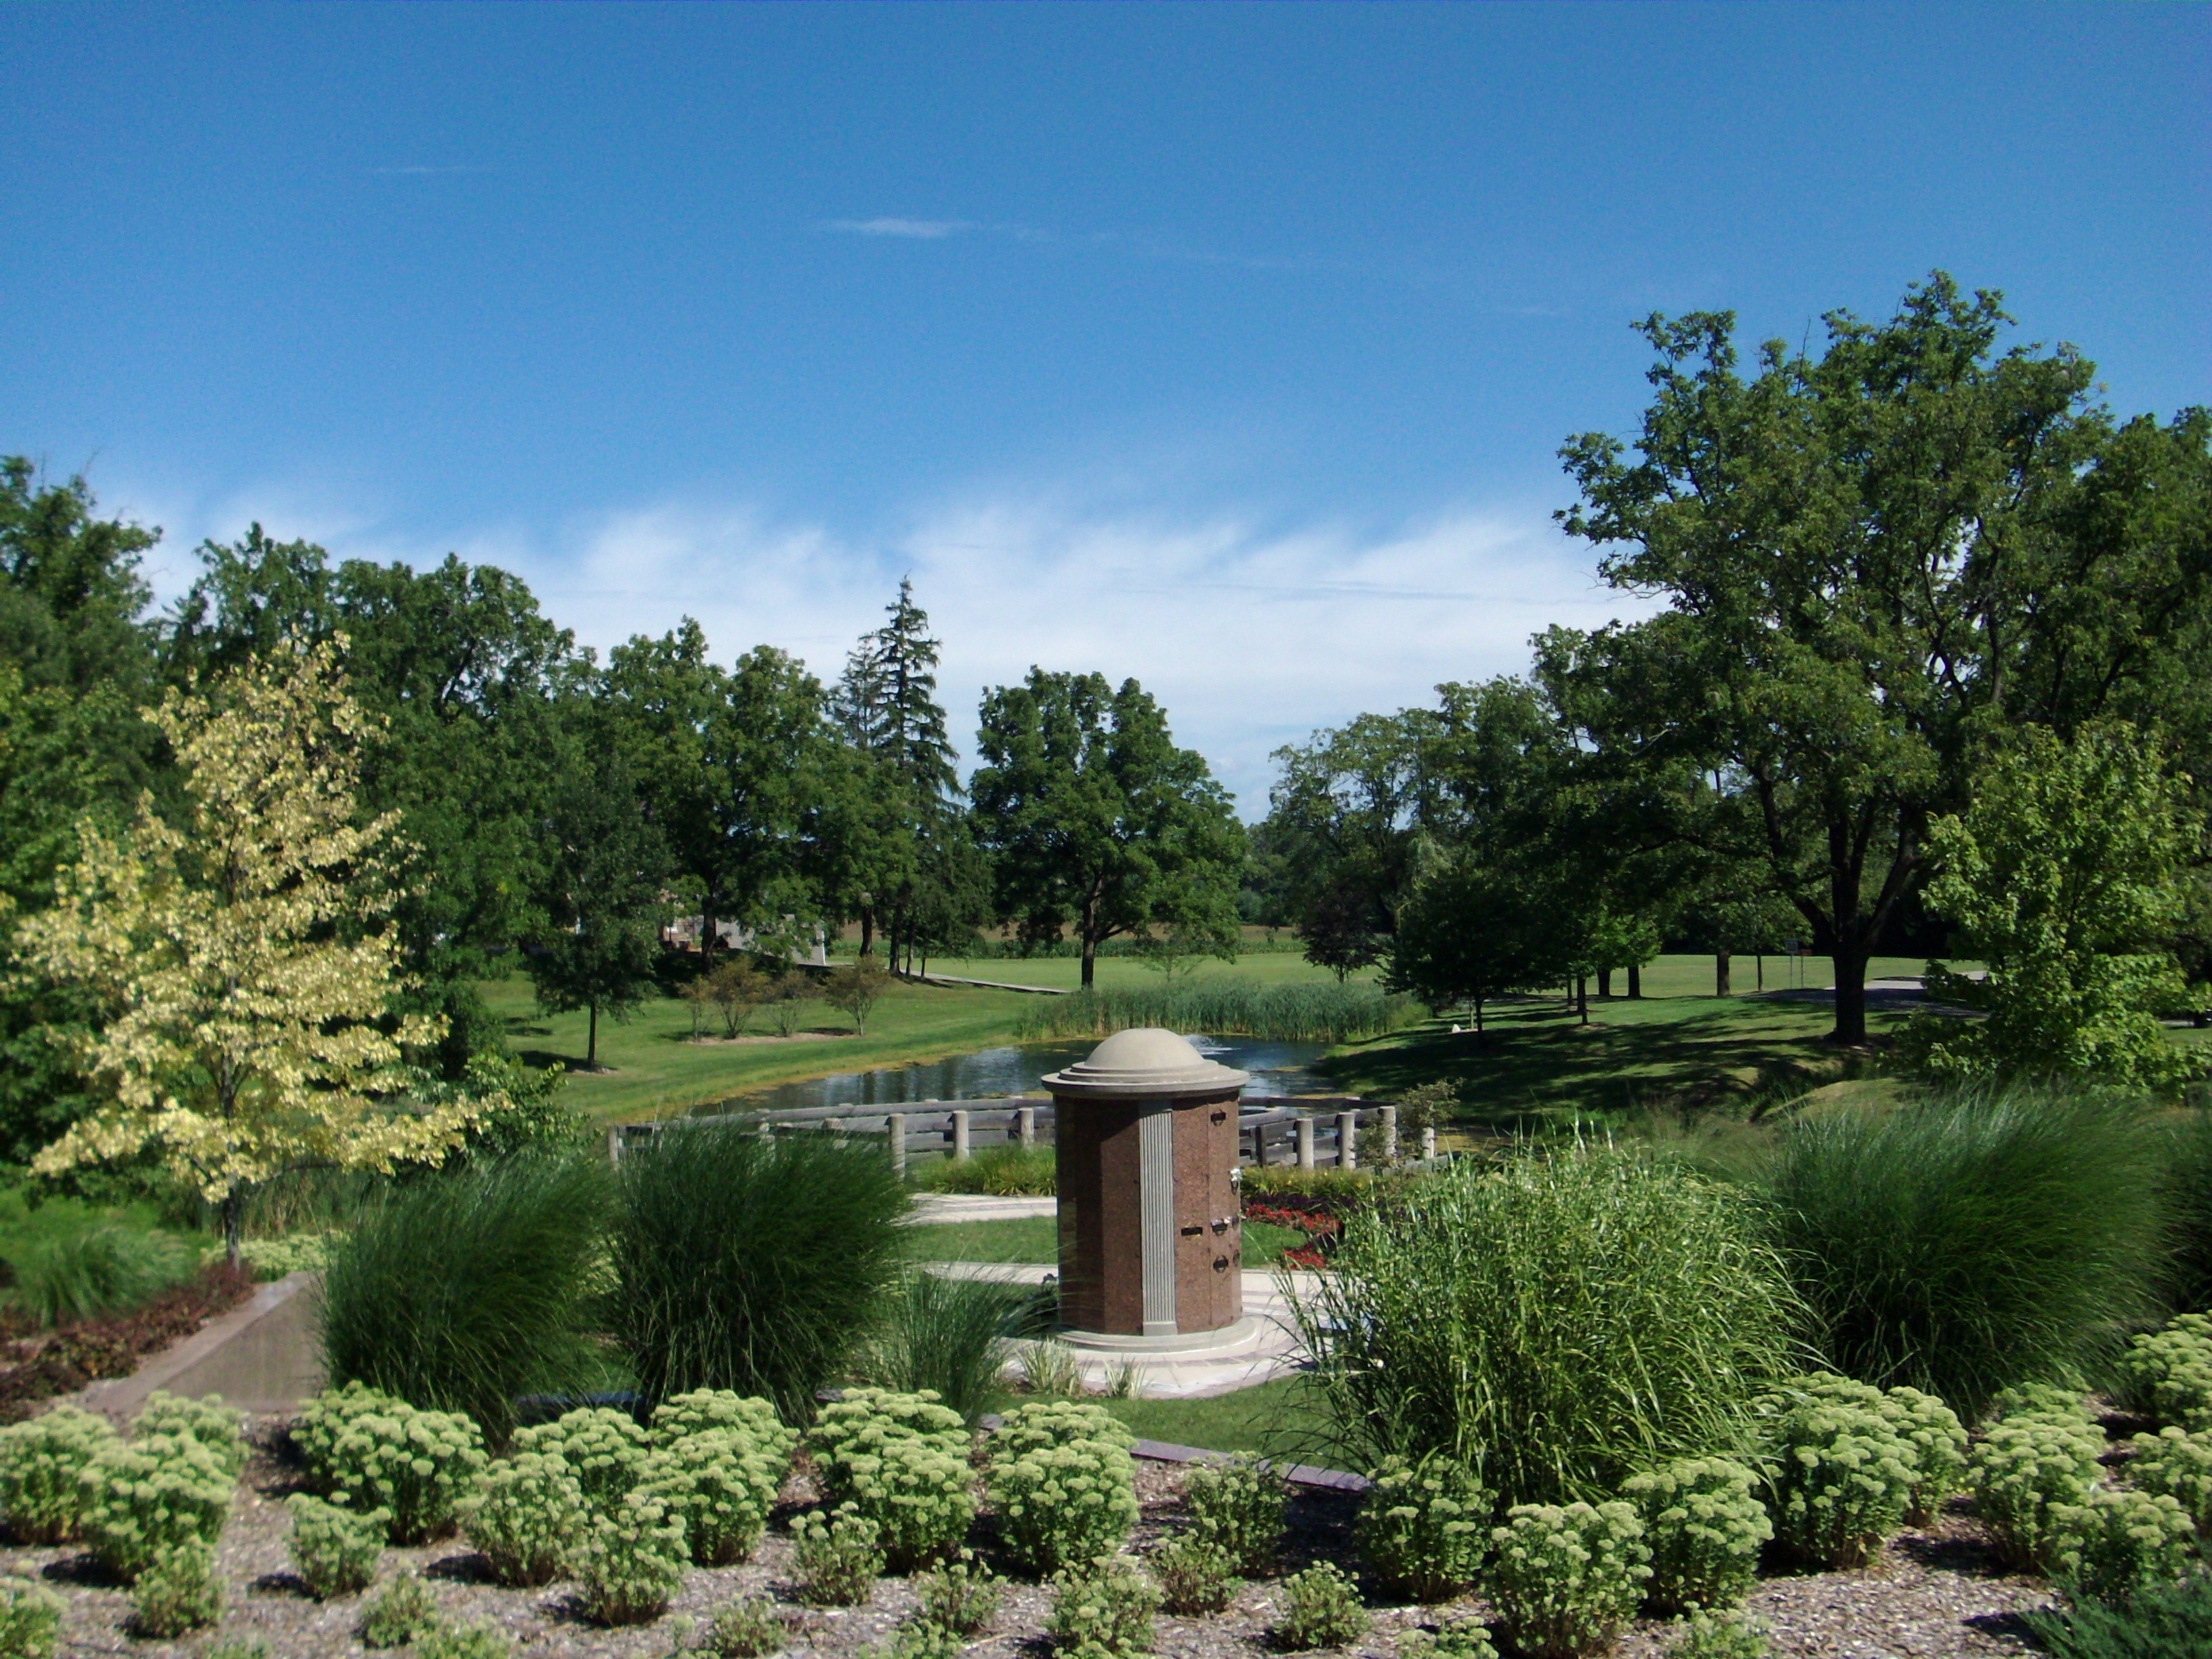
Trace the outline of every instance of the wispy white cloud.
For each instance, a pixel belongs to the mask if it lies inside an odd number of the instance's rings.
[[[1274,749],[1360,713],[1428,702],[1436,684],[1525,669],[1529,636],[1553,622],[1590,627],[1649,607],[1595,580],[1588,552],[1561,539],[1540,507],[1463,507],[1378,532],[1328,523],[1279,528],[1235,511],[1173,511],[1012,487],[981,490],[915,511],[902,534],[866,542],[744,503],[673,499],[617,509],[556,529],[492,525],[430,541],[396,532],[351,491],[294,483],[202,502],[131,491],[136,515],[168,527],[157,585],[172,599],[191,578],[190,549],[203,537],[230,539],[257,519],[275,535],[319,539],[336,556],[429,565],[450,550],[521,574],[550,616],[601,652],[635,634],[658,635],[695,616],[723,662],[763,641],[793,652],[827,680],[908,574],[944,647],[939,692],[970,761],[975,709],[985,687],[1017,681],[1033,666],[1139,678],[1167,708],[1179,740],[1202,751],[1249,815],[1264,813]]]
[[[834,232],[875,237],[890,237],[918,240],[941,240],[977,227],[969,222],[952,220],[924,220],[885,216],[862,220],[838,220],[828,222],[824,228]]]

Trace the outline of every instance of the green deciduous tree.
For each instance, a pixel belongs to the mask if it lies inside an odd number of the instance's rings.
[[[1929,848],[1942,866],[1927,894],[1932,908],[1957,925],[1959,945],[1987,964],[1987,978],[1976,982],[1929,964],[1929,994],[1982,1011],[1979,1022],[1925,1018],[1921,1031],[1925,1062],[1940,1074],[2169,1083],[2199,1067],[2189,1053],[2167,1040],[2156,1015],[2180,1006],[2187,992],[2173,956],[2163,947],[2180,910],[2182,870],[2203,855],[2202,821],[2188,808],[2185,782],[2166,773],[2154,745],[2125,723],[2086,727],[2067,744],[2043,727],[2024,727],[2015,745],[1982,770],[1972,806],[1931,826]]]
[[[1133,679],[1114,690],[1103,677],[1032,671],[1022,685],[992,689],[983,698],[979,745],[983,763],[971,781],[975,840],[996,857],[997,911],[1033,944],[1054,940],[1072,927],[1081,952],[1081,984],[1092,985],[1097,946],[1107,939],[1177,927],[1217,940],[1236,939],[1237,882],[1244,855],[1244,837],[1225,793],[1198,754],[1174,744],[1164,710]]]

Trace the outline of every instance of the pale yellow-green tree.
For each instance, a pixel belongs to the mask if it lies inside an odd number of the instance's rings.
[[[171,745],[183,783],[184,809],[172,823],[143,796],[133,823],[118,837],[84,824],[77,858],[58,874],[56,906],[21,927],[18,950],[32,972],[88,988],[106,1006],[106,1024],[76,1042],[75,1059],[106,1101],[36,1156],[33,1170],[44,1176],[151,1154],[219,1209],[234,1262],[247,1194],[276,1174],[311,1166],[387,1170],[402,1161],[441,1161],[497,1097],[409,1104],[404,1051],[441,1036],[436,1020],[393,1018],[394,1000],[408,988],[391,915],[403,891],[392,817],[357,821],[359,749],[374,723],[349,696],[338,659],[343,643],[286,646],[229,678],[146,712]]]

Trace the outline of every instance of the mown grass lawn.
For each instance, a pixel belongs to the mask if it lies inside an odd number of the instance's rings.
[[[927,966],[930,974],[1071,991],[1079,986],[1081,963],[1078,957],[931,958]],[[1309,963],[1295,951],[1271,951],[1241,956],[1234,962],[1205,959],[1177,972],[1176,980],[1230,977],[1250,980],[1270,985],[1286,983],[1334,983],[1334,973]],[[1160,985],[1162,975],[1133,957],[1103,957],[1096,962],[1095,984],[1101,988]],[[1379,971],[1370,968],[1350,976],[1356,982],[1371,983]]]
[[[508,1043],[530,1064],[568,1066],[567,1097],[574,1108],[602,1123],[648,1117],[720,1101],[752,1089],[797,1079],[933,1059],[1010,1042],[1025,998],[1022,993],[897,984],[890,988],[869,1016],[866,1035],[855,1035],[850,1018],[820,1001],[800,1004],[799,1037],[737,1043],[693,1042],[690,1005],[660,996],[650,1000],[624,1024],[601,1018],[599,1039],[599,1073],[583,1073],[587,1021],[582,1012],[547,1016],[538,1011],[529,981],[520,976],[479,984],[488,1005],[505,1020]],[[772,1029],[763,1013],[754,1014],[751,1033],[765,1036]]]
[[[1143,1438],[1213,1450],[1257,1452],[1300,1462],[1327,1463],[1326,1433],[1328,1423],[1310,1378],[1295,1376],[1224,1395],[1188,1400],[1106,1399],[1098,1402]]]

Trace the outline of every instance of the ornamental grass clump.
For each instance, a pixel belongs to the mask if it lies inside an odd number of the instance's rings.
[[[1133,1466],[1123,1438],[1036,1439],[1074,1420],[1063,1408],[1044,1404],[1012,1415],[1006,1427],[992,1437],[986,1480],[988,1496],[998,1519],[1000,1535],[1011,1556],[1027,1570],[1044,1576],[1109,1554],[1119,1547],[1138,1519]]]
[[[1218,1613],[1228,1607],[1242,1584],[1228,1551],[1195,1533],[1182,1533],[1157,1546],[1146,1558],[1146,1564],[1161,1590],[1165,1610],[1180,1617]]]
[[[1243,1454],[1222,1462],[1194,1467],[1186,1478],[1183,1497],[1196,1535],[1221,1547],[1229,1555],[1234,1572],[1251,1577],[1273,1571],[1285,1529],[1288,1486],[1267,1463]]]
[[[2162,1424],[2192,1429],[2212,1429],[2212,1316],[2183,1313],[2158,1331],[2135,1335],[2118,1362],[2130,1401]]]
[[[134,1581],[159,1558],[195,1543],[213,1546],[227,1518],[234,1483],[218,1455],[189,1436],[156,1435],[130,1442],[117,1441],[100,1446],[79,1477],[81,1534],[100,1565],[127,1581]]]
[[[2057,1504],[2051,1513],[2050,1557],[2052,1576],[2065,1587],[2069,1600],[2124,1607],[2145,1588],[2175,1582],[2190,1570],[2196,1558],[2194,1526],[2187,1513],[2172,1497],[2124,1488],[2099,1487],[2083,1504]]]
[[[2138,1434],[2131,1441],[2136,1454],[2127,1466],[2128,1479],[2142,1491],[2172,1497],[2191,1516],[2200,1534],[2212,1539],[2212,1434],[2189,1431],[2170,1425],[2155,1435]]]
[[[1822,1348],[1839,1370],[1867,1382],[1923,1389],[1973,1415],[2005,1384],[2067,1374],[2094,1359],[2115,1329],[2146,1310],[2160,1246],[2160,1154],[2155,1136],[2140,1109],[2097,1096],[2014,1090],[1925,1099],[1895,1108],[1838,1108],[1795,1120],[1784,1132],[1767,1182],[1778,1240],[1815,1319]]]
[[[658,1497],[641,1491],[631,1491],[611,1506],[590,1515],[573,1553],[572,1568],[580,1583],[580,1604],[586,1618],[613,1627],[645,1622],[659,1617],[680,1586],[688,1556],[683,1519]]]
[[[456,1413],[420,1410],[393,1401],[380,1410],[348,1414],[331,1439],[326,1456],[331,1489],[358,1510],[381,1510],[390,1516],[388,1539],[394,1545],[412,1546],[449,1534],[457,1524],[459,1510],[487,1464],[482,1435],[471,1419]]]
[[[826,1134],[765,1139],[735,1124],[674,1123],[623,1156],[617,1179],[619,1202],[611,1238],[615,1333],[648,1401],[703,1388],[769,1397],[788,1421],[811,1416],[814,1393],[843,1370],[902,1262],[900,1221],[909,1201],[876,1144],[848,1143]]]
[[[82,1477],[101,1449],[116,1442],[116,1432],[107,1420],[67,1404],[57,1406],[38,1417],[0,1429],[0,1516],[19,1544],[49,1544],[66,1541],[79,1536],[82,1504]]]
[[[28,1578],[0,1576],[0,1655],[9,1659],[52,1659],[58,1645],[64,1605],[60,1596]]]
[[[1272,1644],[1292,1651],[1344,1647],[1364,1634],[1370,1621],[1353,1581],[1334,1564],[1323,1561],[1285,1579],[1283,1615],[1269,1632]]]
[[[247,1450],[241,1431],[241,1413],[223,1406],[218,1395],[195,1401],[157,1389],[150,1394],[132,1423],[132,1434],[138,1437],[164,1434],[192,1437],[215,1455],[234,1480],[239,1477],[246,1462]]]
[[[576,1478],[587,1509],[607,1514],[642,1480],[654,1439],[627,1413],[607,1407],[584,1407],[568,1412],[554,1422],[517,1430],[512,1440],[516,1452],[557,1455]]]
[[[1969,1474],[1978,1514],[1995,1537],[2001,1556],[2015,1569],[2037,1570],[2046,1566],[2058,1539],[2057,1510],[2087,1504],[2098,1486],[2101,1438],[2094,1430],[2039,1418],[2008,1418],[1991,1425],[1970,1453]]]
[[[1483,1591],[1497,1613],[1497,1629],[1510,1650],[1530,1659],[1575,1659],[1604,1650],[1638,1608],[1650,1571],[1640,1523],[1629,1504],[1611,1501],[1599,1505],[1515,1505],[1492,1534],[1492,1554],[1483,1580]]]
[[[769,1510],[760,1496],[766,1481],[761,1469],[753,1466],[761,1457],[750,1437],[735,1430],[709,1430],[686,1436],[649,1453],[637,1490],[659,1497],[683,1520],[691,1560],[701,1566],[728,1565],[749,1557],[764,1529]]]
[[[216,1576],[211,1542],[194,1537],[161,1549],[139,1571],[132,1585],[132,1629],[137,1635],[153,1639],[171,1639],[215,1623],[221,1614],[222,1598]]]
[[[1427,1606],[1454,1600],[1474,1583],[1488,1547],[1495,1502],[1472,1470],[1447,1455],[1432,1455],[1416,1464],[1394,1456],[1375,1470],[1357,1522],[1356,1539],[1362,1564],[1390,1589]]]
[[[886,1297],[860,1365],[863,1375],[892,1390],[931,1392],[968,1421],[981,1413],[1000,1390],[1001,1373],[1011,1353],[1013,1328],[1030,1298],[1029,1290],[990,1280],[955,1279],[914,1268]]]
[[[886,1563],[877,1525],[848,1507],[835,1512],[811,1511],[798,1516],[792,1523],[798,1599],[809,1605],[821,1607],[855,1606],[866,1600]]]
[[[467,1164],[384,1186],[333,1245],[319,1294],[325,1372],[335,1382],[358,1380],[422,1407],[465,1413],[501,1444],[513,1426],[512,1401],[526,1394],[574,1392],[585,1387],[598,1364],[586,1332],[593,1275],[599,1269],[608,1198],[605,1167],[596,1160],[536,1153]]]
[[[1879,1391],[1823,1375],[1805,1379],[1770,1400],[1764,1448],[1768,1469],[1769,1505],[1776,1537],[1788,1553],[1802,1562],[1834,1568],[1862,1566],[1901,1525],[1920,1476],[1913,1445]]]
[[[362,1514],[301,1492],[287,1499],[292,1523],[287,1545],[297,1574],[313,1598],[320,1601],[357,1594],[374,1583],[389,1518],[376,1510]]]
[[[1152,1651],[1154,1616],[1160,1605],[1160,1593],[1127,1556],[1103,1556],[1060,1571],[1053,1578],[1053,1600],[1047,1632],[1058,1653],[1068,1659],[1139,1659]]]
[[[484,1557],[489,1575],[499,1583],[517,1587],[543,1585],[558,1577],[565,1557],[579,1535],[589,1510],[574,1471],[558,1454],[520,1451],[489,1467],[460,1512],[461,1528],[470,1544]]]
[[[1747,1197],[1692,1172],[1607,1148],[1517,1154],[1502,1166],[1467,1162],[1348,1218],[1326,1280],[1292,1306],[1344,1455],[1370,1468],[1389,1456],[1455,1455],[1508,1501],[1607,1498],[1635,1471],[1747,1442],[1758,1396],[1793,1371],[1800,1307]]]
[[[1647,1604],[1662,1613],[1731,1607],[1741,1601],[1753,1586],[1759,1551],[1774,1535],[1771,1523],[1756,1494],[1757,1476],[1751,1468],[1730,1459],[1688,1459],[1633,1477],[1622,1486],[1622,1499],[1637,1510],[1652,1567],[1645,1593]]]

